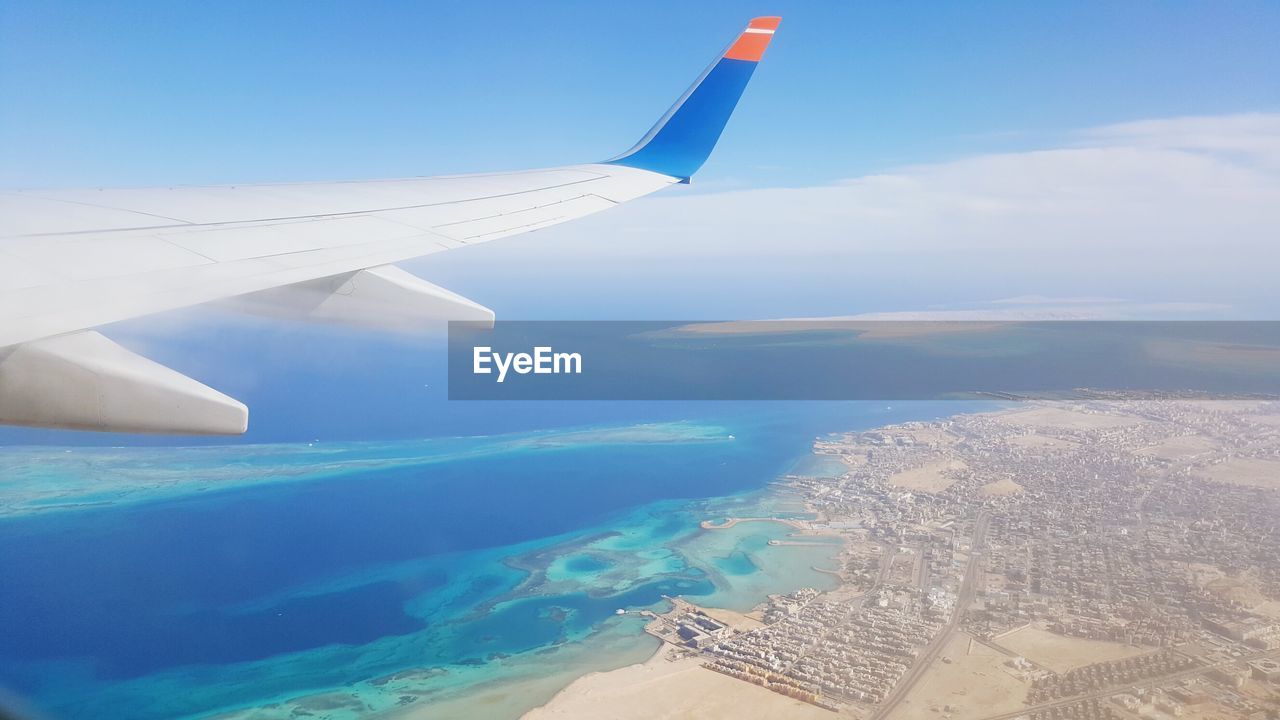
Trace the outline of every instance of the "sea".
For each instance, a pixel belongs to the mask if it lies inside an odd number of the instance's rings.
[[[839,469],[809,451],[816,436],[991,407],[976,401],[902,403],[760,403],[673,419],[670,414],[562,428],[550,417],[539,430],[458,437],[186,447],[0,447],[0,685],[37,717],[104,720],[190,718],[514,718],[546,701],[576,676],[642,661],[657,648],[638,611],[666,607],[664,597],[682,596],[703,605],[747,611],[773,593],[829,586],[837,545],[770,546],[793,531],[782,523],[754,522],[706,530],[699,523],[731,517],[803,516],[803,506],[774,482],[787,473],[832,474]]]

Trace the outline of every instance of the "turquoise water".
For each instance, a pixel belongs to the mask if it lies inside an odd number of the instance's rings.
[[[683,595],[707,605],[747,611],[768,594],[832,582],[815,568],[828,567],[837,546],[769,546],[792,531],[782,523],[750,522],[724,530],[700,530],[702,519],[800,513],[792,497],[762,490],[781,473],[815,468],[805,457],[815,434],[961,411],[958,402],[885,408],[853,404],[779,405],[736,417],[628,427],[584,428],[517,435],[404,442],[147,449],[6,449],[0,457],[0,678],[1,682],[58,718],[200,718],[255,707],[254,718],[289,717],[301,707],[312,716],[343,718],[378,712],[447,718],[457,702],[494,694],[489,717],[512,717],[542,702],[576,674],[639,661],[654,648],[637,615],[615,613],[663,606],[663,596]]]

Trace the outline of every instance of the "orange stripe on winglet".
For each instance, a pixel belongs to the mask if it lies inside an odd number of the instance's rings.
[[[744,33],[723,56],[728,59],[741,60],[757,62],[761,59],[772,37],[768,34],[752,34]]]
[[[771,32],[749,32],[753,30],[776,30],[780,22],[780,17],[763,17],[754,19],[749,23],[748,32],[743,33],[724,55],[725,59],[730,59],[757,62],[761,59],[773,36]]]

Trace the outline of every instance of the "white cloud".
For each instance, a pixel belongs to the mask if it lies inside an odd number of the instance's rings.
[[[793,289],[816,267],[847,268],[850,278],[868,276],[935,288],[949,278],[967,277],[952,296],[936,291],[927,302],[948,298],[959,303],[1028,294],[1121,297],[1169,298],[1200,302],[1246,299],[1256,303],[1280,301],[1274,277],[1280,256],[1280,113],[1147,120],[1084,130],[1066,136],[1057,146],[1033,151],[982,155],[948,162],[912,166],[818,187],[759,189],[679,196],[678,189],[532,238],[499,243],[484,254],[500,276],[504,260],[511,275],[552,260],[578,270],[600,268],[611,272],[617,292],[627,291],[630,275],[649,272],[651,283],[671,285],[664,277],[725,279],[727,270],[745,293],[794,271]],[[693,300],[693,290],[674,287]]]
[[[1150,135],[1139,135],[1133,125],[1125,132],[1130,144],[1120,144],[1116,135],[1098,136],[1108,144],[979,156],[945,163],[904,168],[894,172],[850,179],[836,185],[797,189],[767,189],[658,200],[646,215],[662,219],[664,229],[685,227],[712,241],[693,246],[721,253],[728,247],[767,252],[782,238],[798,250],[823,250],[833,241],[873,250],[907,250],[921,248],[1023,248],[1031,251],[1054,246],[1117,249],[1201,249],[1226,243],[1261,248],[1280,228],[1280,167],[1268,164],[1274,138],[1264,133],[1230,136],[1236,119],[1227,117],[1217,135],[1209,135],[1204,118],[1188,121],[1198,130],[1176,133],[1177,121],[1162,121]],[[1280,129],[1280,115],[1271,117],[1271,124]],[[1198,138],[1203,144],[1189,147]]]
[[[1260,164],[1274,172],[1280,169],[1280,115],[1263,113],[1249,113],[1223,116],[1206,116],[1137,121],[1104,126],[1080,133],[1086,144],[1109,146],[1122,146],[1218,154],[1233,154],[1240,162]]]

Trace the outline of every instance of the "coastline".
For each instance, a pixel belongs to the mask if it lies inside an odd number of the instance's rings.
[[[663,640],[645,660],[609,670],[593,670],[576,675],[544,702],[520,714],[520,720],[593,720],[602,717],[624,720],[736,717],[745,720],[768,720],[779,717],[820,720],[834,716],[832,709],[796,699],[708,667],[703,657],[685,651]],[[711,537],[749,526],[773,525],[787,530],[784,538],[767,540],[770,550],[825,550],[834,558],[847,549],[844,536],[830,528],[815,526],[811,520],[787,516],[795,514],[812,515],[810,506],[784,510],[786,503],[795,503],[794,481],[841,473],[850,467],[846,459],[827,456],[812,445],[793,461],[791,469],[754,493],[749,514],[733,515],[711,513],[698,523],[696,536]],[[775,595],[766,593],[754,596],[753,607],[739,611],[699,604],[691,606],[724,621],[726,614],[746,619],[755,625],[741,630],[761,628],[763,612]],[[827,592],[847,593],[849,578],[839,570],[806,563],[803,568],[835,583]],[[437,712],[399,716],[406,720],[429,720],[438,716]],[[839,541],[830,543],[803,540],[807,537],[828,537]],[[460,699],[458,709],[466,708],[467,699]],[[866,429],[874,430],[895,425],[890,423]],[[1011,411],[1006,408],[987,412],[998,414]],[[799,584],[789,590],[805,592]],[[643,610],[646,617],[662,616]],[[802,468],[816,472],[798,472]]]
[[[772,594],[836,584],[826,568],[839,548],[828,544],[791,544],[803,509],[786,478],[813,459],[812,440],[830,428],[869,427],[947,414],[933,404],[926,409],[840,408],[838,418],[819,413],[764,415],[735,432],[744,442],[719,445],[721,425],[687,421],[664,425],[660,437],[642,424],[644,438],[601,432],[592,444],[583,435],[548,431],[582,454],[518,452],[502,442],[512,472],[501,479],[516,488],[522,476],[553,477],[544,469],[570,461],[569,488],[588,482],[595,473],[619,474],[613,464],[620,445],[644,472],[627,475],[647,481],[621,484],[627,494],[644,485],[680,492],[688,487],[668,479],[697,472],[699,496],[683,498],[646,489],[651,499],[579,527],[490,548],[391,561],[262,590],[245,585],[245,599],[227,607],[233,618],[277,618],[300,604],[342,612],[344,594],[409,586],[423,578],[453,578],[436,590],[387,600],[390,616],[431,623],[414,632],[381,634],[375,640],[333,644],[221,663],[221,672],[247,691],[232,693],[227,683],[210,683],[198,665],[155,662],[156,671],[60,689],[50,706],[73,718],[77,709],[131,707],[141,717],[285,719],[295,708],[338,720],[359,717],[414,718],[443,717],[430,708],[464,707],[463,698],[486,703],[486,716],[515,718],[548,702],[581,677],[645,663],[655,651],[630,618],[613,619],[614,609],[654,607],[659,594],[687,594],[711,605],[745,613]],[[246,506],[292,526],[304,523],[313,506],[285,502],[308,485],[303,481],[259,485],[252,494],[198,493],[179,504],[135,496],[100,511],[104,522],[167,520],[199,513],[197,534],[225,528],[223,515]],[[379,509],[399,514],[407,496],[437,493],[442,475],[451,481],[473,471],[476,448],[469,447],[433,468],[429,486],[413,475],[381,476],[376,484],[326,479],[325,494],[337,514],[351,506],[336,498],[378,498]],[[83,527],[83,520],[55,512],[59,519],[9,518],[10,538],[38,537],[28,527],[51,533]],[[703,521],[733,517],[771,521],[736,523],[712,533],[699,527]],[[386,458],[400,470],[405,460],[416,467],[423,454],[414,449]],[[397,535],[389,530],[359,530],[358,541],[385,536],[389,548]],[[371,444],[361,462],[378,463],[380,447]],[[262,506],[300,507],[304,513],[278,514]],[[534,574],[519,558],[529,558],[543,570]],[[562,547],[547,557],[533,558],[557,543]],[[602,469],[581,472],[587,458]],[[251,534],[267,526],[251,522],[244,530]],[[320,447],[299,449],[302,454],[324,454]],[[744,487],[743,476],[761,484]],[[753,432],[766,442],[750,442]]]
[[[590,686],[605,676],[615,677],[625,671],[644,668],[652,668],[673,660],[673,651],[670,645],[660,642],[649,657],[643,661],[612,670],[591,671],[580,675],[567,685],[556,692],[549,701],[526,712],[521,716],[521,720],[538,720],[545,717],[555,717],[563,712],[560,708],[576,701],[576,697],[593,694]]]
[[[653,626],[683,609],[703,614],[740,632],[763,627],[762,617],[771,595],[744,612],[694,603],[675,598],[667,598],[671,609],[660,614],[642,610],[640,614],[652,619],[645,632],[661,642],[645,661],[610,670],[594,670],[577,676],[545,702],[520,715],[520,720],[592,720],[603,717],[620,720],[735,717],[744,720],[766,720],[779,717],[818,720],[831,717],[832,711],[735,678],[706,666],[704,658],[666,640]],[[702,520],[700,530],[704,533],[728,530],[746,523],[776,523],[793,531],[786,538],[821,537],[840,537],[791,518],[769,517],[730,518],[721,523]],[[769,548],[818,548],[831,551],[833,558],[844,544],[770,539]],[[844,578],[841,571],[809,565],[808,569],[837,581],[836,591]],[[405,716],[405,720],[425,720],[424,716]]]
[[[1166,474],[1185,466],[1177,481],[1197,493],[1208,482],[1217,494],[1238,499],[1274,484],[1275,454],[1225,455],[1238,434],[1223,433],[1231,421],[1270,439],[1279,407],[1239,402],[1155,404],[1142,400],[1045,402],[950,412],[927,420],[895,418],[810,438],[804,456],[789,444],[780,451],[764,486],[703,496],[651,500],[576,528],[515,543],[364,568],[227,607],[246,617],[277,616],[292,603],[334,600],[340,612],[351,613],[343,593],[440,576],[451,583],[389,599],[393,609],[426,624],[413,632],[224,665],[216,687],[188,665],[77,691],[98,706],[142,709],[136,716],[276,720],[308,714],[334,719],[427,720],[478,715],[497,718],[822,717],[838,713],[882,719],[906,708],[910,718],[951,705],[978,714],[987,702],[1016,709],[1029,683],[1026,667],[1002,665],[1014,652],[987,642],[990,633],[1013,627],[1016,639],[997,638],[1039,667],[1070,668],[1086,655],[1121,659],[1157,646],[1158,625],[1121,640],[1059,621],[1045,609],[1034,626],[993,604],[991,627],[965,624],[965,613],[980,587],[992,518],[1019,508],[1035,512],[1059,489],[1057,462],[1069,457],[1074,480],[1088,489],[1113,477],[1088,467],[1139,466]],[[722,472],[726,453],[714,449],[702,475],[692,474],[686,443],[635,458],[671,469],[644,479],[701,477],[708,492],[710,472]],[[953,690],[992,670],[1002,673],[997,697],[957,699]],[[281,691],[226,703],[226,679],[256,690],[274,681]],[[764,477],[757,455],[740,457],[736,476]],[[164,702],[214,709],[198,714],[162,711]],[[553,476],[522,465],[516,479]],[[1185,434],[1186,425],[1207,428],[1201,442]],[[616,478],[614,446],[602,466]],[[366,496],[373,487],[352,487],[350,497]],[[595,487],[596,475],[582,474],[583,488]]]
[[[783,516],[792,511],[786,486],[775,482],[754,490],[688,501],[660,501],[637,509],[610,523],[612,530],[571,534],[550,544],[538,540],[528,551],[502,558],[501,565],[525,575],[513,589],[486,605],[518,603],[522,597],[546,597],[568,584],[584,582],[609,603],[624,603],[633,582],[670,574],[685,565],[709,581],[710,593],[697,595],[729,606],[716,612],[737,616],[761,605],[770,595],[836,580],[820,564],[840,549],[833,543],[787,544],[796,533],[806,532],[802,522]],[[652,639],[633,624],[641,606],[628,605],[632,608],[617,626],[612,618],[585,637],[471,667],[425,665],[391,674],[391,682],[365,682],[279,697],[267,705],[254,704],[208,716],[226,720],[290,717],[295,708],[310,712],[324,705],[326,717],[347,719],[346,710],[326,706],[339,703],[372,709],[367,716],[387,720],[437,720],[468,715],[468,711],[480,706],[487,717],[516,719],[547,706],[582,694],[577,689],[601,681],[611,686],[617,672],[630,682],[657,678],[683,689],[671,697],[696,697],[687,688],[726,684],[723,690],[732,690],[739,682],[689,662],[667,667],[663,643],[651,650]],[[780,517],[752,517],[760,522],[733,523],[714,532],[702,528],[699,517],[728,517],[732,511],[754,516],[776,513]],[[582,577],[567,568],[575,558],[609,556],[607,567]],[[661,522],[682,516],[673,535],[663,541],[650,534]],[[760,687],[749,692],[767,707],[784,698]],[[811,451],[792,462],[807,462]],[[671,717],[685,717],[684,709]],[[673,672],[688,669],[697,673]]]
[[[763,615],[773,595],[767,596],[745,613],[668,597],[671,609],[660,614],[642,610],[641,615],[652,618],[645,630],[648,635],[659,638],[660,644],[645,661],[610,670],[582,673],[558,691],[548,701],[523,713],[519,720],[592,720],[606,716],[614,720],[647,720],[653,718],[709,718],[732,717],[744,720],[768,720],[779,717],[820,720],[833,716],[832,710],[735,678],[706,664],[705,657],[673,643],[655,628],[667,619],[686,611],[704,615],[739,632],[763,628]],[[704,519],[698,525],[702,534],[714,534],[749,524],[777,524],[790,530],[784,539],[769,539],[769,548],[819,548],[831,551],[833,558],[846,548],[841,534],[813,526],[808,521],[777,515],[769,516],[729,516],[718,520]],[[776,481],[760,491],[763,502],[785,498],[791,487]],[[835,579],[837,592],[846,578],[840,570],[809,565],[807,569]],[[794,464],[810,466],[818,456],[812,448]],[[805,541],[806,537],[828,537],[840,540],[833,543]]]
[[[678,650],[664,642],[646,661],[614,670],[584,674],[559,691],[546,703],[523,714],[520,720],[585,720],[607,717],[613,720],[631,720],[732,717],[741,720],[767,720],[781,716],[800,720],[824,720],[832,715],[829,711],[732,678],[704,667],[698,656],[678,657]]]
[[[1275,658],[1280,648],[1222,632],[1223,626],[1156,622],[1150,597],[1130,597],[1108,617],[1081,606],[1072,586],[1046,584],[1044,603],[1030,612],[1005,602],[1042,556],[1034,550],[1073,536],[1076,550],[1092,547],[1099,533],[1067,532],[1089,522],[1113,528],[1134,520],[1130,478],[1151,484],[1141,504],[1143,523],[1187,522],[1185,493],[1214,493],[1233,516],[1266,528],[1275,516],[1258,492],[1279,488],[1275,428],[1280,404],[1263,405],[1257,400],[1164,403],[1141,397],[1065,403],[1031,403],[983,413],[959,413],[938,422],[909,422],[818,438],[811,452],[843,461],[848,471],[787,478],[805,492],[812,521],[747,515],[702,521],[704,534],[730,531],[740,524],[773,521],[798,530],[773,546],[805,547],[804,535],[834,534],[843,538],[838,571],[810,568],[839,579],[834,590],[803,589],[775,597],[752,613],[761,619],[755,627],[735,627],[713,609],[676,598],[644,628],[665,643],[647,662],[579,678],[523,720],[686,718],[860,717],[866,719],[981,718],[1094,717],[1098,697],[1127,698],[1132,678],[1112,676],[1112,668],[1140,668],[1149,692],[1184,692],[1190,678],[1215,669],[1223,657]],[[1209,591],[1231,604],[1232,627],[1258,627],[1278,638],[1273,592],[1248,587],[1213,559],[1144,566],[1194,593]],[[1068,577],[1124,586],[1133,575],[1100,573],[1089,552],[1050,556],[1071,558]],[[1107,541],[1112,548],[1143,547],[1147,536],[1116,531]],[[1061,497],[1077,497],[1081,487],[1094,494],[1075,514],[1063,514]],[[1253,528],[1231,538],[1237,548],[1253,547],[1259,533]],[[1030,531],[1040,521],[1059,524],[1053,534]],[[1220,649],[1225,636],[1235,642],[1229,656]],[[1175,485],[1160,499],[1157,483]],[[1100,505],[1112,516],[1098,519]]]
[[[733,678],[703,667],[699,657],[680,658],[669,643],[660,641],[650,652],[646,646],[655,636],[633,628],[613,634],[612,647],[579,652],[572,644],[559,647],[538,666],[542,674],[516,674],[400,708],[391,708],[375,715],[386,720],[436,720],[467,715],[480,706],[489,717],[531,718],[598,718],[618,704],[636,708],[635,719],[659,717],[677,718],[722,715],[761,720],[782,715],[804,719],[826,717],[829,712],[760,687],[748,686]],[[687,561],[715,579],[716,590],[709,596],[697,596],[699,604],[715,597],[733,607],[698,605],[722,620],[745,629],[760,627],[759,612],[773,595],[815,585],[834,588],[840,578],[836,571],[819,567],[818,557],[830,559],[841,550],[841,543],[802,542],[796,538],[832,535],[786,514],[796,512],[787,505],[792,499],[787,485],[773,481],[760,489],[691,502],[682,512],[729,519],[722,527],[690,517],[677,540],[669,545]],[[507,565],[530,574],[520,586],[528,591],[540,583],[555,582],[564,556],[542,568],[529,556],[504,560]],[[759,541],[746,555],[751,571],[744,575],[726,575],[716,567],[716,560],[730,560],[743,538]],[[639,687],[653,687],[671,706],[664,709],[638,697],[624,697]],[[559,666],[551,658],[560,652],[582,655],[573,667]],[[645,659],[617,665],[617,659],[644,647]],[[615,544],[621,536],[600,534],[588,547]],[[630,609],[623,619],[657,616],[652,610]],[[565,557],[581,557],[585,548],[580,541],[576,549],[561,548]],[[812,462],[812,448],[792,462],[796,465]],[[737,518],[718,511],[728,508],[751,515]],[[702,707],[708,700],[716,707]]]

